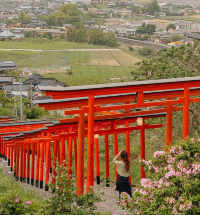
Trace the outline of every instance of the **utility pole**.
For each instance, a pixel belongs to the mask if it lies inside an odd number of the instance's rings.
[[[17,111],[16,102],[15,95],[14,97],[14,102],[15,106],[16,118],[17,118],[18,114],[17,116]]]
[[[23,113],[22,100],[22,88],[21,84],[22,86],[21,80],[22,76],[20,74],[19,78],[20,76],[20,111],[21,121],[23,121]]]

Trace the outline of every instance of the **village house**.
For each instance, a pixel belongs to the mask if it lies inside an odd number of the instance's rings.
[[[5,96],[11,98],[15,96],[20,96],[20,84],[14,84],[12,85],[4,85],[2,88],[3,92],[7,95]],[[30,86],[28,85],[22,84],[21,87],[23,97],[27,98],[29,95]]]
[[[2,87],[5,85],[12,85],[15,81],[15,77],[13,76],[0,76],[0,90],[2,90]]]
[[[188,38],[180,40],[180,45],[187,45],[188,43],[192,45],[194,45],[195,42],[194,41],[192,38]]]
[[[41,21],[37,18],[32,18],[29,24],[26,25],[26,27],[31,28],[47,28],[48,24],[45,22]]]
[[[4,74],[4,71],[7,70],[11,71],[12,70],[17,70],[17,65],[12,61],[0,61],[0,74]]]

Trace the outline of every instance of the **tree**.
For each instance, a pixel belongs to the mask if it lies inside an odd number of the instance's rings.
[[[43,38],[45,38],[51,40],[53,39],[52,33],[48,32],[46,32],[43,34]]]
[[[105,43],[104,39],[104,35],[102,31],[101,30],[97,28],[93,28],[89,33],[89,42],[90,44],[99,45],[104,45]]]
[[[142,25],[143,26],[138,27],[137,29],[137,33],[145,34],[146,33],[150,35],[154,34],[152,33],[155,32],[156,26],[153,24],[147,24],[146,26],[144,22]]]
[[[4,92],[0,90],[0,102],[2,105],[4,107],[6,103],[10,102],[8,98],[7,98],[5,93]]]
[[[18,19],[20,22],[25,23],[29,23],[31,19],[31,17],[30,16],[26,16],[24,12],[22,12],[24,11],[20,12]]]
[[[80,43],[85,42],[86,38],[86,30],[82,28],[81,28],[77,30],[76,29],[75,38],[75,42],[79,42]]]
[[[157,2],[157,0],[155,0],[149,4],[148,5],[146,9],[145,8],[145,12],[149,14],[150,15],[154,15],[155,12],[159,12],[160,10],[160,8]]]
[[[178,35],[174,35],[172,36],[168,38],[167,37],[166,43],[168,43],[176,41],[180,41],[181,40],[181,36]]]
[[[106,34],[104,41],[105,41],[105,45],[109,46],[110,47],[114,47],[118,46],[118,44],[116,40],[115,34],[112,32],[110,32]]]
[[[36,38],[36,37],[40,36],[38,32],[34,30],[30,31],[24,32],[25,37],[29,38],[32,37]]]
[[[80,17],[82,14],[81,10],[79,10],[77,6],[71,3],[67,3],[69,4],[64,4],[59,7],[57,12],[53,13],[52,13],[46,17],[42,17],[49,25],[62,26],[65,24],[73,24],[79,22],[80,22]]]
[[[143,40],[147,40],[151,37],[147,34],[146,34],[145,35],[144,34],[142,38]]]
[[[143,56],[149,56],[154,53],[154,49],[149,47],[145,47],[138,49],[139,54]]]
[[[197,41],[195,41],[195,45],[193,46],[189,44],[186,45],[188,46],[183,45],[176,48],[175,47],[169,48],[165,48],[158,52],[156,57],[155,57],[148,61],[147,60],[137,63],[138,67],[138,71],[141,75],[146,73],[148,71],[153,73],[153,75],[148,77],[148,79],[158,79],[175,78],[186,77],[199,76],[200,74],[200,56],[195,54],[198,50],[199,52],[199,45]]]
[[[171,23],[172,24],[170,24],[166,27],[166,31],[170,31],[168,30],[171,29],[175,30],[176,28],[176,26],[175,25]]]
[[[148,24],[145,26],[146,32],[147,34],[152,35],[153,33],[154,31],[155,33],[156,26],[153,24]]]

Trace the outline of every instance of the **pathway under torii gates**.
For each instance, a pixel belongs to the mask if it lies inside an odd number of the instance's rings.
[[[74,143],[74,149],[76,168],[76,177],[77,195],[83,194],[85,177],[84,172],[84,138],[87,137],[87,176],[86,191],[90,192],[90,187],[94,185],[94,149],[95,147],[96,170],[97,168],[96,176],[99,177],[98,146],[98,138],[94,138],[95,135],[105,135],[105,150],[106,178],[109,179],[109,168],[108,164],[109,160],[108,135],[113,133],[114,137],[114,150],[116,155],[118,153],[117,140],[117,133],[126,133],[126,149],[130,157],[129,131],[140,130],[141,152],[141,159],[145,159],[145,129],[152,128],[158,128],[163,125],[149,125],[145,123],[145,119],[160,117],[166,117],[166,152],[172,141],[172,117],[173,111],[183,111],[183,139],[187,138],[189,134],[189,103],[200,102],[200,77],[195,77],[191,78],[187,78],[169,79],[146,81],[84,86],[59,88],[38,87],[48,95],[52,96],[54,100],[35,101],[39,106],[43,107],[47,110],[53,110],[66,108],[65,114],[74,117],[60,120],[57,124],[50,122],[37,127],[37,122],[29,128],[23,127],[23,123],[19,122],[18,126],[12,129],[11,123],[4,123],[3,128],[0,124],[0,133],[9,134],[1,136],[0,154],[6,158],[9,157],[11,165],[15,164],[14,171],[21,180],[26,179],[29,183],[30,171],[30,158],[29,151],[33,150],[37,151],[36,162],[36,168],[34,162],[32,158],[31,179],[31,183],[35,181],[36,185],[40,184],[41,189],[43,186],[43,161],[46,160],[45,187],[48,191],[49,172],[55,164],[57,157],[61,165],[65,157],[69,158],[68,163],[69,168],[72,164],[72,142],[78,138],[78,145],[75,151],[76,145]],[[141,125],[133,126],[139,116],[143,122]],[[141,177],[145,177],[143,166],[141,169]],[[53,165],[51,165],[51,151],[53,155]],[[67,140],[67,153],[65,143]],[[20,132],[13,135],[12,132]],[[52,174],[55,175],[55,167]],[[51,183],[55,183],[54,178]],[[28,157],[28,162],[25,161]],[[36,176],[33,172],[36,171]]]

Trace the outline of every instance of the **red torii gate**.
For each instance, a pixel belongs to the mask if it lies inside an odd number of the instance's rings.
[[[41,103],[38,105],[50,108],[54,105],[54,109],[73,107],[80,107],[76,110],[65,111],[65,115],[79,114],[78,122],[79,121],[78,151],[80,152],[78,162],[78,166],[80,165],[81,172],[77,172],[77,176],[82,176],[83,162],[81,162],[82,153],[81,152],[84,141],[84,132],[85,114],[88,113],[88,147],[87,156],[88,160],[87,165],[87,193],[90,189],[90,186],[93,186],[94,172],[93,159],[94,161],[94,122],[95,118],[94,113],[97,113],[105,111],[113,111],[122,109],[126,112],[132,108],[157,107],[166,106],[167,112],[166,144],[166,151],[172,140],[172,112],[175,110],[183,110],[184,117],[183,118],[183,140],[189,135],[189,102],[200,102],[200,98],[190,98],[190,96],[200,96],[200,77],[193,77],[191,78],[185,78],[169,79],[146,81],[132,82],[113,84],[108,84],[84,86],[60,88],[38,87],[45,92],[47,96],[51,96],[55,99],[78,98],[82,97],[82,103],[79,101],[71,101],[71,104],[67,107],[66,103],[61,101],[61,103],[57,108],[55,104],[46,105]],[[119,96],[119,102],[125,102],[125,104],[119,105],[113,105],[105,107],[99,105],[98,100],[105,99],[104,104],[107,103],[111,104],[116,102],[116,96]],[[146,99],[151,100],[165,98],[168,100],[162,101],[145,102]],[[59,120],[61,123],[65,122],[69,122],[70,119]],[[99,116],[97,117],[106,119],[107,116]],[[175,107],[179,104],[183,104],[183,107]],[[123,101],[124,96],[127,100],[131,101]],[[157,112],[162,111],[161,107]],[[127,95],[131,93],[136,95]],[[175,100],[172,98],[179,98]],[[137,103],[130,103],[134,101]],[[113,94],[115,98],[112,98]],[[77,120],[76,118],[71,120]],[[98,96],[101,98],[96,98]],[[78,188],[83,188],[78,186]]]
[[[4,123],[0,124],[0,157],[5,157],[6,159],[7,151],[5,149],[4,144],[2,142],[1,136],[5,136],[6,133],[15,132],[25,131],[37,129],[41,127],[45,127],[46,124],[50,124],[52,122],[46,121],[42,121],[36,120],[38,121],[34,121],[26,122],[27,121],[21,122],[16,122]]]
[[[16,121],[13,116],[0,116],[0,123],[3,123],[12,122]]]
[[[24,181],[26,176],[27,183],[29,183],[30,169],[30,149],[32,148],[32,161],[31,182],[32,186],[34,182],[34,154],[35,148],[37,148],[36,175],[36,186],[37,188],[40,179],[40,188],[43,188],[43,165],[44,155],[43,151],[45,150],[46,169],[45,186],[45,190],[48,190],[49,174],[49,169],[50,155],[48,151],[50,148],[48,144],[50,140],[61,141],[61,147],[58,143],[54,144],[53,155],[53,166],[55,167],[56,155],[55,152],[58,149],[60,156],[60,165],[65,158],[65,147],[62,147],[62,141],[63,137],[67,138],[78,138],[78,130],[77,123],[70,123],[68,124],[51,124],[47,125],[46,124],[47,128],[41,128],[37,130],[29,131],[24,132],[19,135],[7,136],[2,137],[6,143],[4,144],[8,147],[8,151],[11,151],[11,172],[13,165],[13,160],[15,160],[16,165],[14,172],[15,172],[15,176],[18,180],[19,174],[20,176],[20,181]],[[123,133],[128,131],[145,129],[156,128],[162,127],[162,125],[149,125],[147,124],[142,127],[136,126],[132,127],[114,128],[110,127],[110,129],[96,130],[95,132],[101,135],[107,135],[113,133]],[[132,123],[136,121],[138,117],[132,117],[128,118],[117,119],[116,125],[123,125],[127,122]],[[114,122],[114,119],[104,121],[100,120],[95,122],[96,126],[108,127],[109,124]],[[68,166],[70,170],[72,162],[71,158],[72,152],[69,146],[68,148],[68,159],[69,157]],[[109,154],[106,155],[106,160],[108,160],[106,164],[106,176],[108,180],[109,174]],[[165,112],[164,114],[151,115],[147,116],[142,116],[144,120],[150,118],[161,117],[165,116]],[[53,132],[60,131],[64,132],[65,129],[69,133],[62,133],[59,135],[52,135],[54,136],[47,135]],[[96,159],[97,168],[99,173],[99,159]],[[75,149],[75,160],[76,166],[77,153]],[[15,153],[15,158],[13,158],[13,146]],[[52,183],[56,183],[54,177],[52,179]],[[53,176],[56,176],[54,167],[53,172]],[[97,173],[97,179],[100,181],[100,177]],[[87,130],[85,130],[85,136],[87,136]],[[115,148],[117,148],[117,142],[115,142]],[[39,153],[41,161],[39,165]],[[45,143],[45,146],[41,145],[43,142]],[[19,154],[21,160],[19,164]],[[26,149],[27,151],[27,159],[26,157]],[[20,167],[20,174],[19,172],[19,165]],[[69,140],[68,146],[70,143],[70,139]],[[107,148],[106,148],[108,153],[108,146]],[[26,165],[26,159],[28,164]],[[38,176],[40,171],[40,177]],[[37,146],[34,145],[36,142]],[[87,122],[86,125],[87,128]]]

